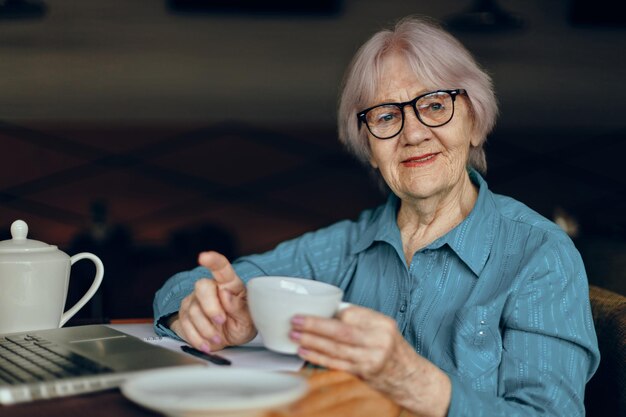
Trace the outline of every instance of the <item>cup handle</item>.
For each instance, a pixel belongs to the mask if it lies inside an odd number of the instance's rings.
[[[85,259],[91,260],[96,265],[96,273],[91,286],[79,301],[62,315],[60,323],[60,328],[83,307],[95,294],[102,282],[104,271],[104,266],[100,259],[94,254],[84,252],[75,255],[70,258],[71,265],[80,260]]]

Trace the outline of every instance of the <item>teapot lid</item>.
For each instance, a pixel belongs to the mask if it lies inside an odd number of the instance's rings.
[[[40,241],[31,239],[27,239],[28,230],[28,226],[23,220],[15,220],[11,226],[11,231],[12,239],[8,239],[0,242],[0,253],[15,252],[39,252],[57,250],[57,246],[49,245]]]

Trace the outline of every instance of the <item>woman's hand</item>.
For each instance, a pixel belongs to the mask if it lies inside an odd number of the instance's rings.
[[[207,352],[218,350],[226,346],[246,343],[256,335],[256,330],[251,318],[247,302],[247,293],[245,285],[235,272],[227,258],[216,252],[202,252],[199,256],[198,263],[212,272],[213,279],[201,279],[196,282],[194,290],[190,295],[183,299],[179,312],[169,323],[171,329],[195,348]]]
[[[416,353],[399,332],[394,320],[382,314],[366,308],[354,306],[344,309],[333,320],[310,316],[295,316],[292,320],[291,339],[300,345],[298,353],[304,359],[312,363],[332,369],[344,370],[360,377],[373,387],[385,393],[399,404],[420,416],[446,416],[451,396],[451,383],[446,374],[434,365]]]

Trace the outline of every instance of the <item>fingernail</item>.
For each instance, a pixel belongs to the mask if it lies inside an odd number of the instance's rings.
[[[216,344],[220,344],[222,343],[222,339],[219,335],[215,335],[211,337],[211,341],[215,343]]]
[[[292,317],[291,322],[292,325],[300,326],[304,324],[304,317],[299,315],[296,315]]]
[[[295,331],[291,331],[289,335],[290,335],[290,338],[297,341],[301,339],[302,333],[300,332]]]
[[[211,353],[211,351],[210,346],[206,343],[202,343],[200,347],[200,350],[206,353]]]
[[[223,324],[226,320],[224,316],[220,315],[217,315],[212,317],[212,321],[217,324]]]
[[[299,356],[304,357],[308,355],[309,355],[310,351],[304,348],[300,347],[299,347],[297,351]]]

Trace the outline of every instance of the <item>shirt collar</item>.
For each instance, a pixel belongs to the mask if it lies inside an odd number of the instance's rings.
[[[497,220],[495,203],[486,182],[476,170],[470,168],[468,172],[471,180],[478,188],[478,196],[475,204],[469,215],[458,225],[449,232],[426,247],[430,249],[435,249],[447,244],[457,255],[474,273],[478,277],[482,271],[490,254],[497,230]]]
[[[495,211],[495,204],[486,182],[476,170],[470,168],[468,172],[471,180],[479,189],[477,200],[469,215],[458,225],[449,232],[433,242],[424,249],[438,249],[445,245],[449,246],[456,254],[472,271],[475,275],[479,276],[487,261],[495,238],[497,225]],[[352,252],[357,253],[366,249],[377,241],[387,242],[394,247],[400,258],[404,259],[403,251],[400,233],[397,223],[397,214],[400,202],[399,198],[393,194],[390,194],[385,204],[375,211],[371,218],[368,226],[354,246]]]
[[[399,229],[397,225],[397,214],[400,202],[399,198],[395,194],[390,193],[385,204],[381,206],[373,212],[366,228],[353,247],[352,252],[354,254],[361,252],[371,246],[374,242],[379,241],[387,242],[396,249],[401,259],[404,259],[401,239]]]

